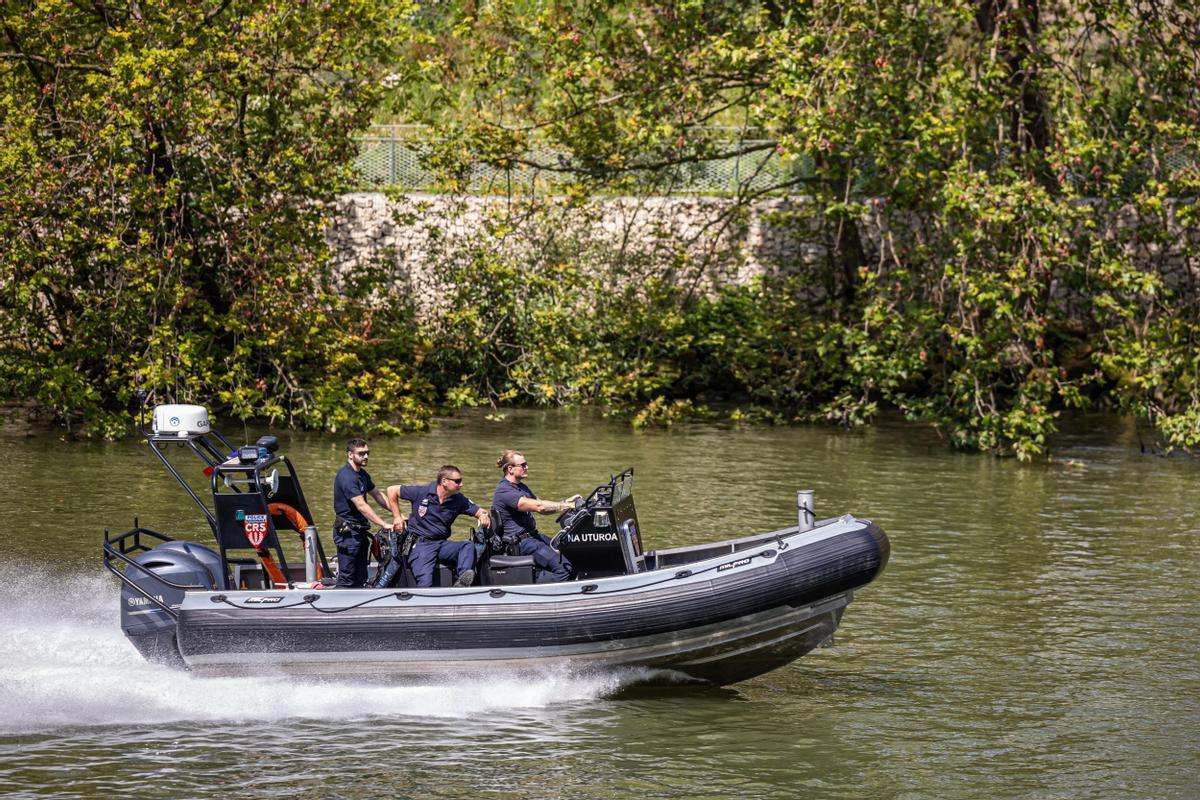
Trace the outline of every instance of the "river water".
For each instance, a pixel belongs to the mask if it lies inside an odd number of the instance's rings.
[[[588,413],[509,412],[500,422],[476,416],[447,421],[430,434],[372,440],[371,472],[379,483],[426,481],[447,460],[464,469],[466,494],[485,501],[499,476],[493,463],[503,446],[521,447],[531,463],[529,484],[544,497],[585,493],[626,465],[636,469],[635,496],[648,548],[690,544],[794,524],[796,489],[816,489],[818,517],[850,512],[879,521],[893,541],[891,564],[849,607],[834,646],[816,651],[787,668],[725,689],[635,685],[637,676],[550,674],[538,683],[499,674],[486,681],[455,678],[424,685],[310,684],[277,678],[199,679],[145,663],[119,632],[118,586],[100,565],[100,534],[141,524],[177,536],[210,537],[198,511],[141,443],[67,443],[53,436],[0,435],[0,602],[0,797],[614,798],[1194,798],[1200,795],[1200,460],[1143,453],[1133,425],[1108,417],[1081,417],[1055,440],[1054,460],[1030,464],[950,451],[929,429],[887,420],[868,430],[691,426],[644,433]],[[296,464],[322,533],[328,538],[330,479],[344,457],[340,437],[279,434]]]

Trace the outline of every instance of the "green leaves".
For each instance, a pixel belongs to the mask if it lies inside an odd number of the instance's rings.
[[[534,165],[561,178],[541,184],[582,205],[595,195],[674,193],[680,174],[726,156],[705,126],[728,125],[800,168],[742,179],[732,191],[746,205],[768,191],[802,193],[812,199],[789,219],[823,255],[779,264],[768,286],[691,288],[689,266],[667,257],[641,267],[635,288],[602,313],[597,300],[565,324],[531,285],[488,298],[504,311],[497,317],[455,319],[478,336],[504,331],[482,360],[455,368],[478,383],[476,395],[557,402],[579,397],[645,406],[646,424],[686,413],[686,402],[721,393],[793,418],[824,418],[857,425],[885,405],[937,424],[960,446],[1031,458],[1042,452],[1060,410],[1099,401],[1161,422],[1169,443],[1192,442],[1186,410],[1194,406],[1196,292],[1129,255],[1173,248],[1170,197],[1195,194],[1197,66],[1185,33],[1196,25],[1194,8],[1156,9],[1110,0],[1079,8],[1048,3],[880,3],[852,0],[796,6],[727,4],[559,3],[552,0],[446,11],[456,24],[444,37],[438,78],[464,99],[429,111],[427,119],[464,130],[443,166],[461,176],[476,159],[506,168],[533,160],[531,150],[557,154]],[[539,336],[586,352],[590,384],[539,343]],[[579,272],[628,280],[628,267],[579,250]],[[489,255],[480,269],[501,287],[513,284]],[[527,281],[543,269],[536,260],[519,271]]]
[[[0,67],[0,366],[6,386],[100,432],[111,432],[134,376],[180,400],[216,396],[234,413],[332,429],[426,426],[432,405],[605,403],[645,425],[668,424],[734,402],[736,419],[820,419],[862,425],[885,406],[939,426],[956,445],[1031,459],[1043,451],[1061,410],[1099,402],[1155,421],[1169,447],[1199,444],[1200,303],[1188,271],[1196,250],[1181,234],[1200,214],[1176,200],[1199,189],[1194,8],[1099,0],[1079,7],[1045,2],[775,3],[517,0],[475,3],[190,3],[148,0],[126,8],[48,1],[3,10],[8,45]],[[400,119],[434,126],[427,159],[447,190],[507,193],[513,212],[488,219],[475,239],[435,238],[430,260],[451,296],[418,324],[386,261],[352,267],[333,264],[322,235],[331,199],[349,184],[354,131],[372,119],[381,101]],[[598,198],[675,194],[686,176],[733,163],[732,208],[684,240],[666,236],[639,250],[593,236]],[[726,281],[742,267],[733,230],[763,195],[790,198],[772,221],[802,242],[751,286]],[[479,163],[501,177],[479,187]]]
[[[417,343],[409,337],[373,338],[360,328],[328,324],[342,317],[401,327],[409,320],[407,304],[392,301],[381,314],[373,309],[376,300],[397,300],[383,273],[371,273],[357,296],[330,292],[335,271],[322,235],[325,205],[347,186],[355,132],[369,120],[408,3],[180,3],[152,0],[125,7],[52,2],[4,6],[7,51],[0,61],[0,240],[0,321],[5,391],[50,406],[63,421],[103,436],[119,429],[133,385],[140,381],[166,399],[218,400],[237,416],[256,415],[307,426],[425,425],[429,414],[403,396],[426,391],[407,368]],[[401,365],[390,371],[377,365],[392,359]]]

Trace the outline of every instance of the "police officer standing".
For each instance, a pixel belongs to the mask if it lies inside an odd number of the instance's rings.
[[[560,513],[573,507],[580,494],[559,502],[538,499],[523,481],[528,474],[528,460],[518,451],[506,450],[496,462],[503,475],[494,492],[492,504],[500,524],[500,532],[503,537],[517,539],[519,554],[532,556],[535,564],[541,572],[542,582],[556,582],[569,580],[573,566],[555,550],[546,536],[538,533],[532,511],[543,514]]]
[[[408,516],[407,527],[416,540],[409,559],[417,587],[431,587],[437,564],[452,566],[457,576],[454,586],[471,586],[475,577],[475,546],[469,541],[449,541],[453,522],[460,515],[474,516],[483,527],[490,524],[489,514],[461,493],[462,473],[455,465],[443,465],[432,484],[388,486],[387,493],[389,507],[396,518],[402,519],[398,501],[407,499],[412,505],[412,513]],[[389,586],[402,566],[397,553],[376,585]]]
[[[360,438],[351,438],[346,445],[347,461],[334,477],[333,502],[335,517],[333,537],[337,552],[338,566],[337,588],[357,588],[365,586],[370,552],[370,523],[387,528],[387,524],[368,504],[365,497],[370,496],[382,507],[388,508],[386,497],[376,486],[365,468],[370,452],[366,441]],[[395,513],[392,528],[403,529],[403,517]]]

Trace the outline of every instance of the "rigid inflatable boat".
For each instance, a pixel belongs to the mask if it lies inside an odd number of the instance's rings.
[[[200,406],[160,406],[154,409],[152,430],[143,428],[150,448],[204,512],[215,537],[215,549],[140,527],[103,539],[103,564],[121,580],[121,621],[126,636],[146,658],[209,675],[279,674],[404,679],[467,671],[536,671],[551,667],[574,669],[643,668],[648,680],[680,674],[723,686],[781,667],[831,639],[855,590],[873,580],[885,567],[890,553],[887,535],[873,522],[848,515],[816,522],[809,493],[799,493],[797,526],[690,547],[645,551],[634,503],[632,468],[614,476],[561,516],[553,543],[576,568],[572,581],[540,584],[531,558],[505,554],[484,531],[471,531],[480,553],[476,586],[454,587],[443,567],[433,588],[417,589],[408,570],[393,588],[325,589],[332,574],[296,473],[271,436],[240,448],[209,428],[207,412]],[[173,444],[201,458],[211,494],[210,504],[184,478],[168,456]],[[282,543],[290,538],[289,548],[304,564],[289,562]]]

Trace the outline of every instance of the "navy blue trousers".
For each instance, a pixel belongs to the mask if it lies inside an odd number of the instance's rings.
[[[572,571],[572,564],[551,547],[549,538],[541,534],[533,534],[521,541],[519,545],[519,554],[524,555],[532,555],[535,564],[540,571],[537,582],[561,582],[569,579]]]
[[[354,533],[347,530],[345,534],[334,532],[333,539],[336,547],[338,566],[337,588],[358,588],[366,585],[370,552],[369,537],[368,532]]]
[[[438,564],[444,564],[451,567],[457,576],[466,570],[475,568],[476,553],[474,545],[468,541],[451,541],[447,540],[433,541],[419,538],[409,557],[409,561],[417,587],[432,587],[434,572]]]

